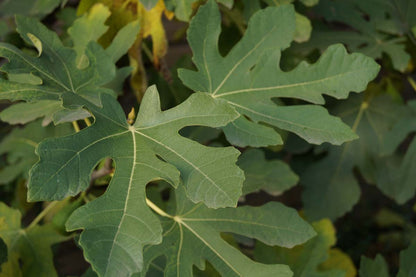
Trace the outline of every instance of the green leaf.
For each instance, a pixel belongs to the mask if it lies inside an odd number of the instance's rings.
[[[17,14],[29,16],[36,16],[41,18],[52,12],[56,8],[60,5],[65,3],[67,0],[4,0],[0,5],[0,16],[13,16]]]
[[[279,247],[269,247],[261,243],[257,243],[254,252],[255,260],[268,263],[279,263],[288,264],[293,272],[295,277],[307,276],[310,277],[334,277],[345,276],[345,272],[339,269],[324,270],[320,268],[321,264],[330,258],[329,251],[335,244],[336,240],[335,233],[335,229],[332,223],[327,218],[320,221],[312,223],[312,225],[317,233],[317,235],[303,245],[297,246],[292,249],[287,249]]]
[[[343,103],[342,102],[333,110],[361,136],[359,140],[345,144],[341,147],[327,146],[328,155],[308,166],[301,176],[301,183],[304,188],[303,197],[306,218],[313,220],[329,217],[331,219],[335,219],[343,215],[351,209],[359,199],[360,193],[359,185],[353,174],[354,167],[358,167],[366,180],[373,183],[379,180],[373,161],[380,159],[386,135],[392,127],[406,112],[405,108],[401,105],[393,102],[390,97],[386,95],[377,97],[368,92],[367,96],[353,96]],[[374,90],[379,91],[381,87],[375,85]]]
[[[89,97],[97,101],[98,97],[97,91],[106,91],[98,87],[111,79],[114,74],[114,65],[109,62],[101,52],[102,52],[97,44],[91,44],[87,47],[86,54],[90,61],[90,66],[84,70],[79,70],[76,65],[76,53],[71,49],[64,47],[55,33],[50,31],[36,20],[28,17],[17,16],[16,19],[18,30],[25,41],[30,44],[31,40],[27,37],[27,33],[35,34],[36,36],[43,45],[43,50],[40,57],[34,57],[18,49],[11,45],[2,43],[0,45],[0,56],[7,58],[10,62],[3,65],[1,69],[8,74],[12,74],[24,72],[29,72],[42,79],[42,85],[37,85],[18,83],[5,80],[0,80],[0,84],[2,88],[1,99],[20,100],[31,101],[43,99],[54,100],[58,100],[60,95],[68,91]],[[103,60],[97,61],[97,52]]]
[[[408,101],[407,108],[408,113],[400,118],[400,119],[387,134],[383,146],[386,156],[376,161],[377,175],[377,186],[388,196],[394,199],[398,204],[403,204],[415,196],[416,186],[415,180],[416,176],[416,140],[414,139],[411,141],[404,156],[394,152],[393,155],[387,155],[392,153],[407,136],[407,135],[416,130],[416,101]]]
[[[378,254],[374,260],[368,258],[364,256],[361,257],[359,274],[361,275],[359,276],[374,277],[390,277],[387,264],[385,260],[382,256]]]
[[[319,2],[319,0],[300,0],[300,2],[301,2],[306,6],[311,7],[317,5]]]
[[[416,265],[414,261],[415,261],[416,257],[416,243],[414,240],[407,249],[403,250],[400,254],[400,269],[398,275],[397,273],[397,277],[407,277],[414,276],[416,273]]]
[[[46,138],[50,137],[63,135],[71,133],[72,129],[69,125],[62,125],[58,127],[42,127],[40,121],[35,121],[22,128],[16,128],[1,141],[0,146],[0,154],[7,154],[6,164],[7,165],[0,170],[0,184],[7,184],[19,177],[28,178],[28,170],[39,160],[35,153],[35,149],[40,141]]]
[[[145,205],[145,185],[152,180],[164,179],[174,186],[179,186],[179,173],[188,195],[195,202],[203,201],[207,206],[216,207],[235,206],[241,194],[241,189],[244,178],[243,173],[235,164],[239,152],[232,147],[222,148],[205,147],[191,140],[181,137],[177,132],[184,127],[194,125],[217,127],[224,126],[238,115],[224,103],[219,103],[204,93],[194,94],[183,103],[175,108],[162,112],[160,108],[159,96],[155,87],[150,87],[143,99],[136,122],[133,126],[127,124],[124,113],[115,99],[107,95],[102,95],[102,109],[73,93],[64,94],[64,106],[84,106],[96,117],[93,125],[71,136],[46,140],[38,146],[37,151],[41,160],[32,168],[28,185],[28,200],[33,201],[59,199],[76,194],[88,188],[90,181],[90,173],[100,160],[109,157],[113,159],[116,166],[115,174],[106,193],[102,196],[75,211],[67,222],[67,230],[84,229],[80,241],[86,258],[101,276],[111,276],[117,271],[127,275],[140,271],[142,264],[141,250],[144,245],[160,243],[162,230],[157,219]]]
[[[32,276],[49,277],[57,276],[53,263],[53,256],[51,248],[52,245],[66,240],[67,238],[57,233],[50,224],[39,226],[37,225],[29,229],[21,229],[21,215],[19,211],[10,208],[3,203],[0,203],[0,238],[7,244],[7,251],[8,261],[1,266],[0,276]]]
[[[267,265],[258,263],[251,260],[221,238],[220,233],[224,232],[237,234],[248,237],[257,239],[269,245],[277,245],[289,247],[302,243],[311,238],[315,233],[309,225],[299,217],[296,211],[276,202],[269,203],[261,207],[248,207],[228,208],[215,210],[209,209],[202,205],[195,205],[186,199],[183,191],[179,187],[176,191],[176,209],[171,210],[172,216],[160,210],[159,214],[165,215],[164,226],[164,238],[162,244],[148,247],[144,250],[144,254],[147,270],[153,260],[161,256],[165,256],[167,260],[164,276],[192,276],[192,269],[194,265],[203,270],[205,266],[205,261],[210,262],[222,276],[292,276],[291,272],[286,265]]]
[[[40,49],[38,58],[20,50],[9,44],[0,43],[0,56],[8,59],[9,63],[4,64],[0,69],[7,74],[8,80],[0,79],[1,92],[0,99],[21,100],[36,103],[25,104],[36,110],[17,116],[19,122],[27,122],[32,118],[43,116],[50,120],[52,118],[57,123],[76,120],[90,115],[80,111],[68,111],[62,107],[60,98],[65,93],[69,92],[78,94],[95,103],[100,105],[100,93],[115,94],[111,90],[103,88],[109,84],[117,88],[117,84],[110,83],[117,75],[118,84],[122,81],[118,80],[126,76],[126,70],[122,68],[116,72],[114,64],[131,45],[133,39],[126,39],[126,32],[138,33],[138,23],[134,22],[121,29],[113,43],[105,51],[95,41],[105,27],[102,22],[108,14],[105,7],[99,5],[94,8],[95,13],[90,18],[84,17],[76,20],[70,32],[73,37],[75,45],[74,49],[64,47],[56,34],[49,30],[35,19],[20,16],[16,17],[18,31],[26,42],[35,46]],[[41,81],[35,82],[19,77],[23,74],[30,75]],[[9,108],[9,118],[21,107]],[[82,60],[88,62],[82,64],[82,71],[79,67],[81,61],[77,57],[77,51],[79,56],[83,56]],[[32,38],[36,36],[36,41]]]
[[[320,27],[319,25],[315,27],[312,33],[312,39],[307,43],[299,47],[310,52],[311,47],[316,47],[324,50],[329,44],[342,42],[347,45],[350,50],[360,52],[373,58],[378,59],[382,58],[383,53],[390,56],[393,66],[396,70],[403,71],[406,69],[411,57],[405,50],[405,43],[406,39],[403,34],[409,32],[407,25],[409,23],[404,15],[410,15],[409,11],[416,9],[415,1],[409,0],[392,1],[386,0],[373,0],[363,1],[355,0],[345,1],[343,0],[339,1],[322,0],[314,10],[325,18],[328,22],[340,22],[350,26],[355,30],[333,30],[328,26]]]
[[[84,53],[90,41],[97,41],[109,28],[104,24],[110,15],[109,9],[105,6],[101,4],[97,4],[93,6],[88,14],[84,14],[81,18],[77,19],[73,24],[68,30],[68,33],[72,39],[74,45],[73,49],[77,52],[77,56],[76,60],[77,66],[80,69],[86,68],[89,63],[88,59]]]
[[[34,120],[38,118],[45,117],[44,121],[44,125],[49,124],[52,120],[53,114],[60,110],[62,110],[62,106],[60,102],[52,100],[41,100],[35,103],[18,103],[11,106],[3,110],[0,114],[0,118],[1,120],[10,124],[25,124]],[[82,120],[85,117],[77,118]]]
[[[193,59],[198,71],[180,70],[179,75],[185,85],[194,90],[208,93],[217,101],[224,101],[231,107],[235,108],[241,115],[238,126],[244,126],[245,131],[231,131],[236,127],[230,124],[224,130],[230,143],[241,146],[249,145],[258,146],[281,144],[281,138],[277,133],[271,138],[272,128],[258,123],[262,122],[297,134],[309,142],[319,144],[326,141],[337,144],[357,138],[355,134],[337,118],[329,115],[323,107],[316,105],[305,105],[283,106],[275,104],[271,99],[277,97],[289,97],[303,100],[316,104],[324,104],[323,93],[339,99],[347,97],[350,91],[362,91],[377,74],[379,67],[375,62],[361,54],[347,54],[344,48],[340,45],[331,46],[314,65],[302,63],[293,71],[283,72],[278,67],[281,51],[289,46],[295,31],[295,14],[292,6],[284,5],[269,8],[259,11],[251,18],[245,35],[235,47],[223,58],[218,51],[218,38],[220,34],[220,14],[214,1],[208,1],[207,5],[202,6],[191,22],[188,32],[188,40],[194,55]],[[261,137],[259,143],[253,142],[253,137]],[[238,140],[234,139],[237,132],[240,136]]]
[[[279,160],[266,160],[263,151],[256,149],[244,151],[240,157],[238,163],[239,167],[244,170],[245,176],[245,180],[243,188],[243,195],[262,189],[273,195],[278,195],[297,184],[299,178],[296,174],[292,172],[289,166],[285,163]]]
[[[180,0],[182,1],[174,0],[165,0],[166,4],[166,6],[173,10],[176,18],[181,21],[189,21],[193,13],[194,8],[199,1],[197,0]],[[216,0],[217,2],[222,4],[228,8],[231,9],[234,3],[234,0]]]

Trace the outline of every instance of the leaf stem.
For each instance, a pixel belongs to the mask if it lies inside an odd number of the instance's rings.
[[[88,127],[92,125],[92,124],[89,118],[88,117],[84,119],[84,121]]]
[[[55,207],[59,202],[60,201],[54,201],[52,202],[40,212],[37,216],[30,224],[27,228],[27,230],[31,229],[32,228],[36,225],[47,215],[49,211]]]
[[[80,128],[77,121],[72,121],[73,129],[74,127],[75,132],[79,132],[80,130]]]
[[[154,65],[154,58],[152,52],[146,44],[147,43],[142,42],[142,49],[145,54]]]
[[[154,211],[158,214],[164,217],[170,218],[174,219],[172,218],[174,217],[168,214],[147,198],[146,199],[146,204]]]
[[[410,84],[416,93],[416,83],[414,79],[409,76],[408,75],[407,79]]]

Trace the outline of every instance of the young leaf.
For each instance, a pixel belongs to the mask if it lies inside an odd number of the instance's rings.
[[[206,147],[179,135],[178,131],[186,126],[196,125],[214,127],[220,127],[235,119],[237,115],[234,110],[224,103],[219,103],[204,93],[194,94],[179,106],[163,112],[161,111],[158,93],[155,87],[150,87],[145,95],[136,121],[134,125],[127,124],[124,113],[115,99],[106,94],[102,95],[102,109],[74,93],[68,93],[63,96],[65,106],[84,106],[94,115],[95,121],[93,125],[71,136],[46,140],[38,146],[37,151],[41,160],[32,168],[28,185],[28,197],[29,201],[61,199],[69,195],[74,195],[87,188],[90,182],[90,173],[100,160],[109,157],[113,159],[116,166],[115,174],[106,193],[101,197],[76,210],[67,222],[67,230],[85,229],[79,240],[86,258],[101,276],[111,276],[116,271],[128,275],[141,270],[142,264],[141,250],[144,245],[160,243],[162,230],[157,219],[148,209],[145,202],[145,187],[148,182],[159,179],[165,179],[175,187],[179,186],[179,172],[189,197],[195,202],[203,201],[210,207],[236,206],[244,178],[243,173],[235,164],[239,152],[232,147],[222,148]]]
[[[261,207],[248,207],[228,208],[215,210],[209,209],[202,205],[196,205],[187,200],[182,189],[175,190],[176,198],[176,209],[172,209],[171,215],[159,210],[159,214],[165,216],[164,227],[164,236],[162,244],[148,247],[143,251],[147,270],[154,259],[160,256],[165,256],[167,260],[164,276],[192,276],[193,264],[200,269],[205,269],[205,261],[209,261],[222,276],[293,276],[288,266],[279,264],[269,265],[254,262],[223,240],[219,234],[223,231],[257,239],[269,245],[279,245],[285,247],[291,247],[304,242],[316,234],[308,223],[302,220],[295,210],[288,208],[277,202],[269,203]],[[146,270],[141,275],[145,276]]]
[[[93,6],[88,15],[84,15],[84,16],[76,20],[72,26],[68,29],[68,33],[72,39],[74,45],[73,49],[77,52],[77,65],[80,70],[87,67],[89,62],[87,57],[84,53],[88,45],[91,41],[97,41],[109,28],[104,24],[107,19],[110,15],[110,12],[108,8],[101,4],[98,4]]]
[[[272,160],[270,161],[266,160],[264,153],[260,150],[256,149],[252,149],[244,152],[240,157],[238,163],[239,167],[244,170],[245,176],[245,180],[243,188],[243,195],[263,189],[272,194],[281,194],[281,193],[297,184],[299,178],[290,168],[287,164],[279,160]]]
[[[271,98],[282,97],[290,97],[318,104],[324,104],[323,93],[339,99],[347,97],[350,91],[362,91],[377,74],[379,67],[374,61],[361,54],[347,54],[342,45],[331,46],[314,65],[302,63],[293,71],[283,72],[278,68],[281,51],[289,46],[295,30],[295,15],[293,7],[288,5],[267,8],[258,12],[251,18],[246,33],[239,43],[223,58],[218,51],[218,39],[220,32],[220,14],[214,1],[210,0],[198,12],[191,22],[188,32],[188,40],[194,54],[193,60],[199,71],[179,70],[179,76],[186,85],[195,91],[205,92],[218,101],[226,101],[229,106],[235,108],[241,115],[238,119],[224,129],[228,139],[231,143],[241,146],[260,146],[282,144],[282,138],[269,127],[258,123],[263,122],[278,128],[294,132],[309,142],[318,144],[325,142],[339,144],[356,138],[355,134],[337,118],[330,116],[323,107],[316,105],[281,106],[274,103]],[[244,129],[243,133],[234,129]],[[239,138],[234,137],[238,132]],[[255,136],[256,140],[251,139]]]
[[[67,238],[59,234],[50,224],[41,226],[36,225],[32,228],[24,229],[21,228],[21,215],[19,211],[15,210],[0,202],[0,238],[7,244],[7,253],[8,261],[1,265],[0,277],[15,276],[50,276],[52,277],[57,276],[53,264],[51,245],[67,240]]]

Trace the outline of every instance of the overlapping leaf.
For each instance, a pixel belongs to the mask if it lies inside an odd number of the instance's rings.
[[[364,256],[361,257],[360,266],[360,271],[359,269],[360,276],[377,277],[389,277],[389,272],[387,264],[385,260],[382,256],[378,254],[375,258],[374,260],[368,258]]]
[[[278,128],[293,132],[312,143],[330,142],[336,144],[356,138],[353,132],[337,118],[330,116],[323,107],[316,105],[306,105],[284,106],[275,104],[271,99],[276,97],[295,98],[318,104],[324,103],[323,93],[339,99],[347,97],[350,91],[362,91],[370,80],[376,76],[379,68],[375,62],[361,54],[348,54],[340,44],[330,47],[315,64],[301,63],[294,71],[284,72],[278,68],[281,50],[287,48],[292,40],[295,29],[295,16],[293,7],[286,5],[268,8],[257,13],[251,18],[246,33],[239,43],[223,58],[218,51],[218,38],[220,34],[220,14],[214,1],[209,1],[199,11],[192,21],[188,33],[188,39],[194,55],[193,59],[198,71],[182,70],[178,74],[186,85],[195,91],[205,92],[218,101],[225,101],[240,113],[240,117],[223,129],[231,143],[241,146],[249,145],[254,146],[274,145],[282,143],[281,136],[271,128],[258,123],[262,122]]]
[[[335,109],[336,113],[354,129],[361,138],[356,141],[344,144],[342,148],[332,146],[328,147],[328,154],[322,159],[311,164],[301,175],[301,183],[304,187],[303,198],[306,216],[313,220],[327,217],[335,219],[350,210],[359,199],[360,191],[358,183],[353,174],[353,168],[357,166],[360,171],[369,182],[378,183],[375,161],[381,157],[383,151],[384,141],[388,132],[407,112],[403,105],[393,102],[390,96],[375,96],[370,93],[366,96],[355,96],[342,103]],[[374,90],[382,89],[377,86]]]
[[[66,240],[67,238],[57,233],[51,225],[36,226],[26,229],[21,228],[21,215],[19,211],[10,208],[3,203],[0,203],[0,238],[4,241],[7,246],[7,254],[8,260],[1,265],[0,276],[4,277],[17,276],[29,276],[52,277],[57,276],[53,263],[53,257],[51,247],[52,245]]]
[[[382,256],[378,255],[374,260],[367,258],[363,256],[361,259],[360,268],[360,276],[377,277],[386,277],[390,276],[388,270],[388,266],[385,260]],[[400,252],[400,267],[397,277],[405,277],[414,276],[416,273],[416,265],[414,262],[416,258],[416,242],[412,242],[408,248]]]
[[[69,126],[63,125],[54,128],[53,126],[46,127],[42,127],[40,121],[36,121],[29,124],[21,129],[15,129],[2,140],[0,144],[0,154],[7,154],[7,165],[0,170],[0,184],[5,184],[10,182],[21,176],[27,178],[30,168],[39,160],[35,153],[35,149],[40,141],[48,137],[60,136],[68,134],[72,131]]]
[[[299,42],[304,42],[309,40],[311,34],[312,28],[310,20],[305,16],[297,12],[296,15],[296,30],[294,36],[294,41]],[[244,16],[247,20],[257,11],[261,9],[261,0],[244,0]],[[284,4],[289,4],[294,2],[296,0],[262,0],[266,3],[271,6],[276,6]],[[303,0],[298,0],[307,6],[311,6],[316,5],[318,1],[312,0],[313,1]]]
[[[329,45],[336,42],[341,42],[347,45],[351,51],[357,51],[374,58],[381,58],[383,53],[390,56],[394,68],[401,71],[405,70],[410,60],[410,56],[405,50],[405,43],[406,39],[403,35],[411,35],[410,28],[415,25],[416,16],[412,13],[416,8],[416,2],[409,0],[389,1],[391,0],[369,0],[365,1],[353,0],[342,0],[338,1],[322,0],[314,11],[324,17],[327,21],[334,22],[340,22],[350,26],[355,30],[335,30],[325,26],[318,25],[314,27],[311,41],[299,47],[310,50],[312,46],[324,49]]]
[[[255,260],[267,263],[281,263],[288,264],[294,273],[294,277],[301,277],[305,276],[316,277],[348,277],[356,275],[356,270],[350,258],[335,248],[331,248],[336,244],[335,228],[327,218],[320,221],[311,223],[318,235],[302,245],[297,246],[292,249],[287,249],[279,247],[269,247],[261,243],[257,243],[254,253]],[[338,264],[334,264],[330,265],[335,253],[342,253]],[[353,272],[349,275],[347,272]],[[324,263],[327,267],[323,266]]]
[[[165,0],[166,4],[169,8],[171,10],[173,10],[176,18],[182,21],[189,21],[194,11],[194,10],[198,5],[198,1],[196,0],[186,0],[182,1],[172,0]],[[226,6],[228,8],[232,8],[233,4],[234,4],[234,0],[216,0],[217,2],[222,4]]]
[[[385,154],[392,154],[384,157],[376,161],[377,175],[377,185],[385,194],[394,199],[401,205],[415,196],[416,188],[416,141],[414,138],[408,147],[404,156],[397,153],[393,154],[396,149],[403,142],[407,135],[416,130],[416,101],[409,101],[407,105],[409,112],[399,120],[387,134],[383,145]]]
[[[297,184],[299,177],[294,173],[293,173],[288,165],[282,161],[278,160],[266,160],[264,153],[260,150],[252,149],[244,152],[240,157],[238,163],[239,167],[244,170],[245,176],[245,180],[243,188],[243,194],[247,194],[262,189],[271,194],[278,195]]]
[[[87,115],[80,110],[69,111],[60,105],[60,96],[66,92],[76,93],[93,102],[99,104],[100,93],[114,94],[111,90],[102,87],[115,78],[115,68],[114,63],[129,47],[132,42],[116,36],[111,46],[104,50],[97,44],[92,41],[93,37],[89,36],[86,29],[84,34],[77,32],[79,36],[83,38],[82,47],[80,43],[76,42],[76,48],[83,61],[88,65],[80,69],[79,59],[77,60],[77,52],[72,49],[64,47],[58,36],[34,19],[28,17],[16,16],[18,31],[26,42],[34,46],[38,52],[36,56],[20,50],[10,44],[0,43],[0,56],[10,61],[2,66],[1,70],[7,73],[7,80],[0,78],[0,99],[21,100],[32,102],[27,104],[17,104],[22,108],[31,109],[20,114],[12,107],[8,109],[8,118],[14,118],[8,122],[19,123],[25,123],[38,117],[44,116],[57,122],[77,120]],[[125,28],[136,33],[138,29],[137,22],[133,29],[129,26]],[[75,22],[75,26],[82,25],[82,19]],[[7,110],[2,113],[3,118]]]
[[[66,4],[67,0],[4,0],[0,5],[0,16],[13,16],[16,14],[31,16],[43,17],[52,12],[56,8],[60,5]]]
[[[238,114],[224,103],[219,103],[204,93],[195,94],[182,104],[170,110],[162,112],[160,108],[159,97],[155,87],[148,90],[142,104],[136,122],[133,126],[127,124],[124,112],[114,98],[106,94],[102,96],[102,109],[73,93],[63,95],[65,107],[84,106],[95,116],[95,124],[71,136],[46,140],[40,144],[37,150],[41,160],[32,169],[30,173],[28,197],[29,201],[61,199],[69,195],[74,195],[87,188],[90,182],[90,173],[100,160],[109,157],[114,160],[116,167],[115,174],[106,193],[101,197],[74,212],[67,225],[69,230],[86,229],[81,236],[80,243],[84,249],[86,258],[101,276],[113,276],[116,271],[124,277],[141,270],[142,259],[141,253],[143,245],[159,243],[161,239],[161,227],[156,217],[150,212],[145,203],[145,187],[148,182],[159,179],[165,179],[176,187],[179,183],[179,174],[190,198],[195,202],[203,201],[210,207],[235,206],[240,195],[244,174],[235,164],[239,152],[233,148],[212,148],[203,146],[191,140],[182,137],[177,133],[183,127],[193,125],[220,127],[235,119]]]
[[[99,40],[102,45],[107,46],[113,39],[117,32],[132,21],[138,21],[141,27],[137,36],[127,32],[126,39],[133,39],[134,43],[129,52],[130,64],[134,70],[131,79],[131,85],[135,91],[137,99],[140,101],[147,87],[147,81],[142,58],[141,48],[143,38],[152,37],[153,57],[153,63],[159,69],[161,59],[166,55],[168,44],[162,21],[163,14],[170,20],[174,15],[166,9],[165,4],[163,0],[153,1],[141,1],[137,0],[131,1],[124,0],[120,1],[92,0],[82,0],[78,8],[78,14],[85,14],[83,13],[93,14],[93,10],[97,3],[101,3],[107,6],[111,12],[111,14],[107,21],[109,25],[109,29]]]
[[[235,209],[229,208],[214,210],[208,209],[202,205],[195,205],[187,200],[182,189],[176,189],[176,207],[171,209],[170,214],[160,211],[158,213],[165,216],[164,227],[164,238],[162,244],[148,247],[144,250],[144,255],[147,269],[151,266],[152,260],[164,255],[167,261],[164,271],[164,276],[193,276],[192,271],[194,265],[201,269],[205,269],[205,261],[209,261],[222,276],[293,276],[288,266],[279,264],[267,265],[255,262],[251,260],[221,238],[220,233],[225,232],[233,233],[257,239],[269,245],[277,245],[285,247],[291,247],[304,242],[315,234],[311,226],[301,219],[295,210],[288,208],[277,202],[267,204],[261,207],[239,207]]]

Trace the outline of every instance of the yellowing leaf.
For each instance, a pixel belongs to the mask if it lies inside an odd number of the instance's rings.
[[[166,55],[168,43],[162,21],[163,14],[169,19],[173,18],[173,13],[167,10],[163,0],[159,0],[155,6],[149,10],[138,0],[120,0],[116,1],[98,0],[82,0],[79,6],[78,11],[79,15],[86,12],[93,13],[94,4],[101,3],[109,7],[111,14],[107,21],[109,29],[98,41],[105,47],[114,39],[115,35],[118,31],[129,23],[137,20],[141,28],[136,38],[135,42],[128,52],[130,61],[130,65],[134,68],[131,78],[131,84],[137,97],[140,101],[147,87],[147,81],[144,69],[141,52],[143,39],[151,36],[153,48],[153,63],[157,69],[160,65],[160,59]]]
[[[357,271],[350,257],[339,249],[335,248],[336,249],[330,249],[329,252],[329,258],[318,267],[323,271],[328,270],[337,269],[341,269],[345,271],[346,273],[345,277],[354,277],[357,275]]]

